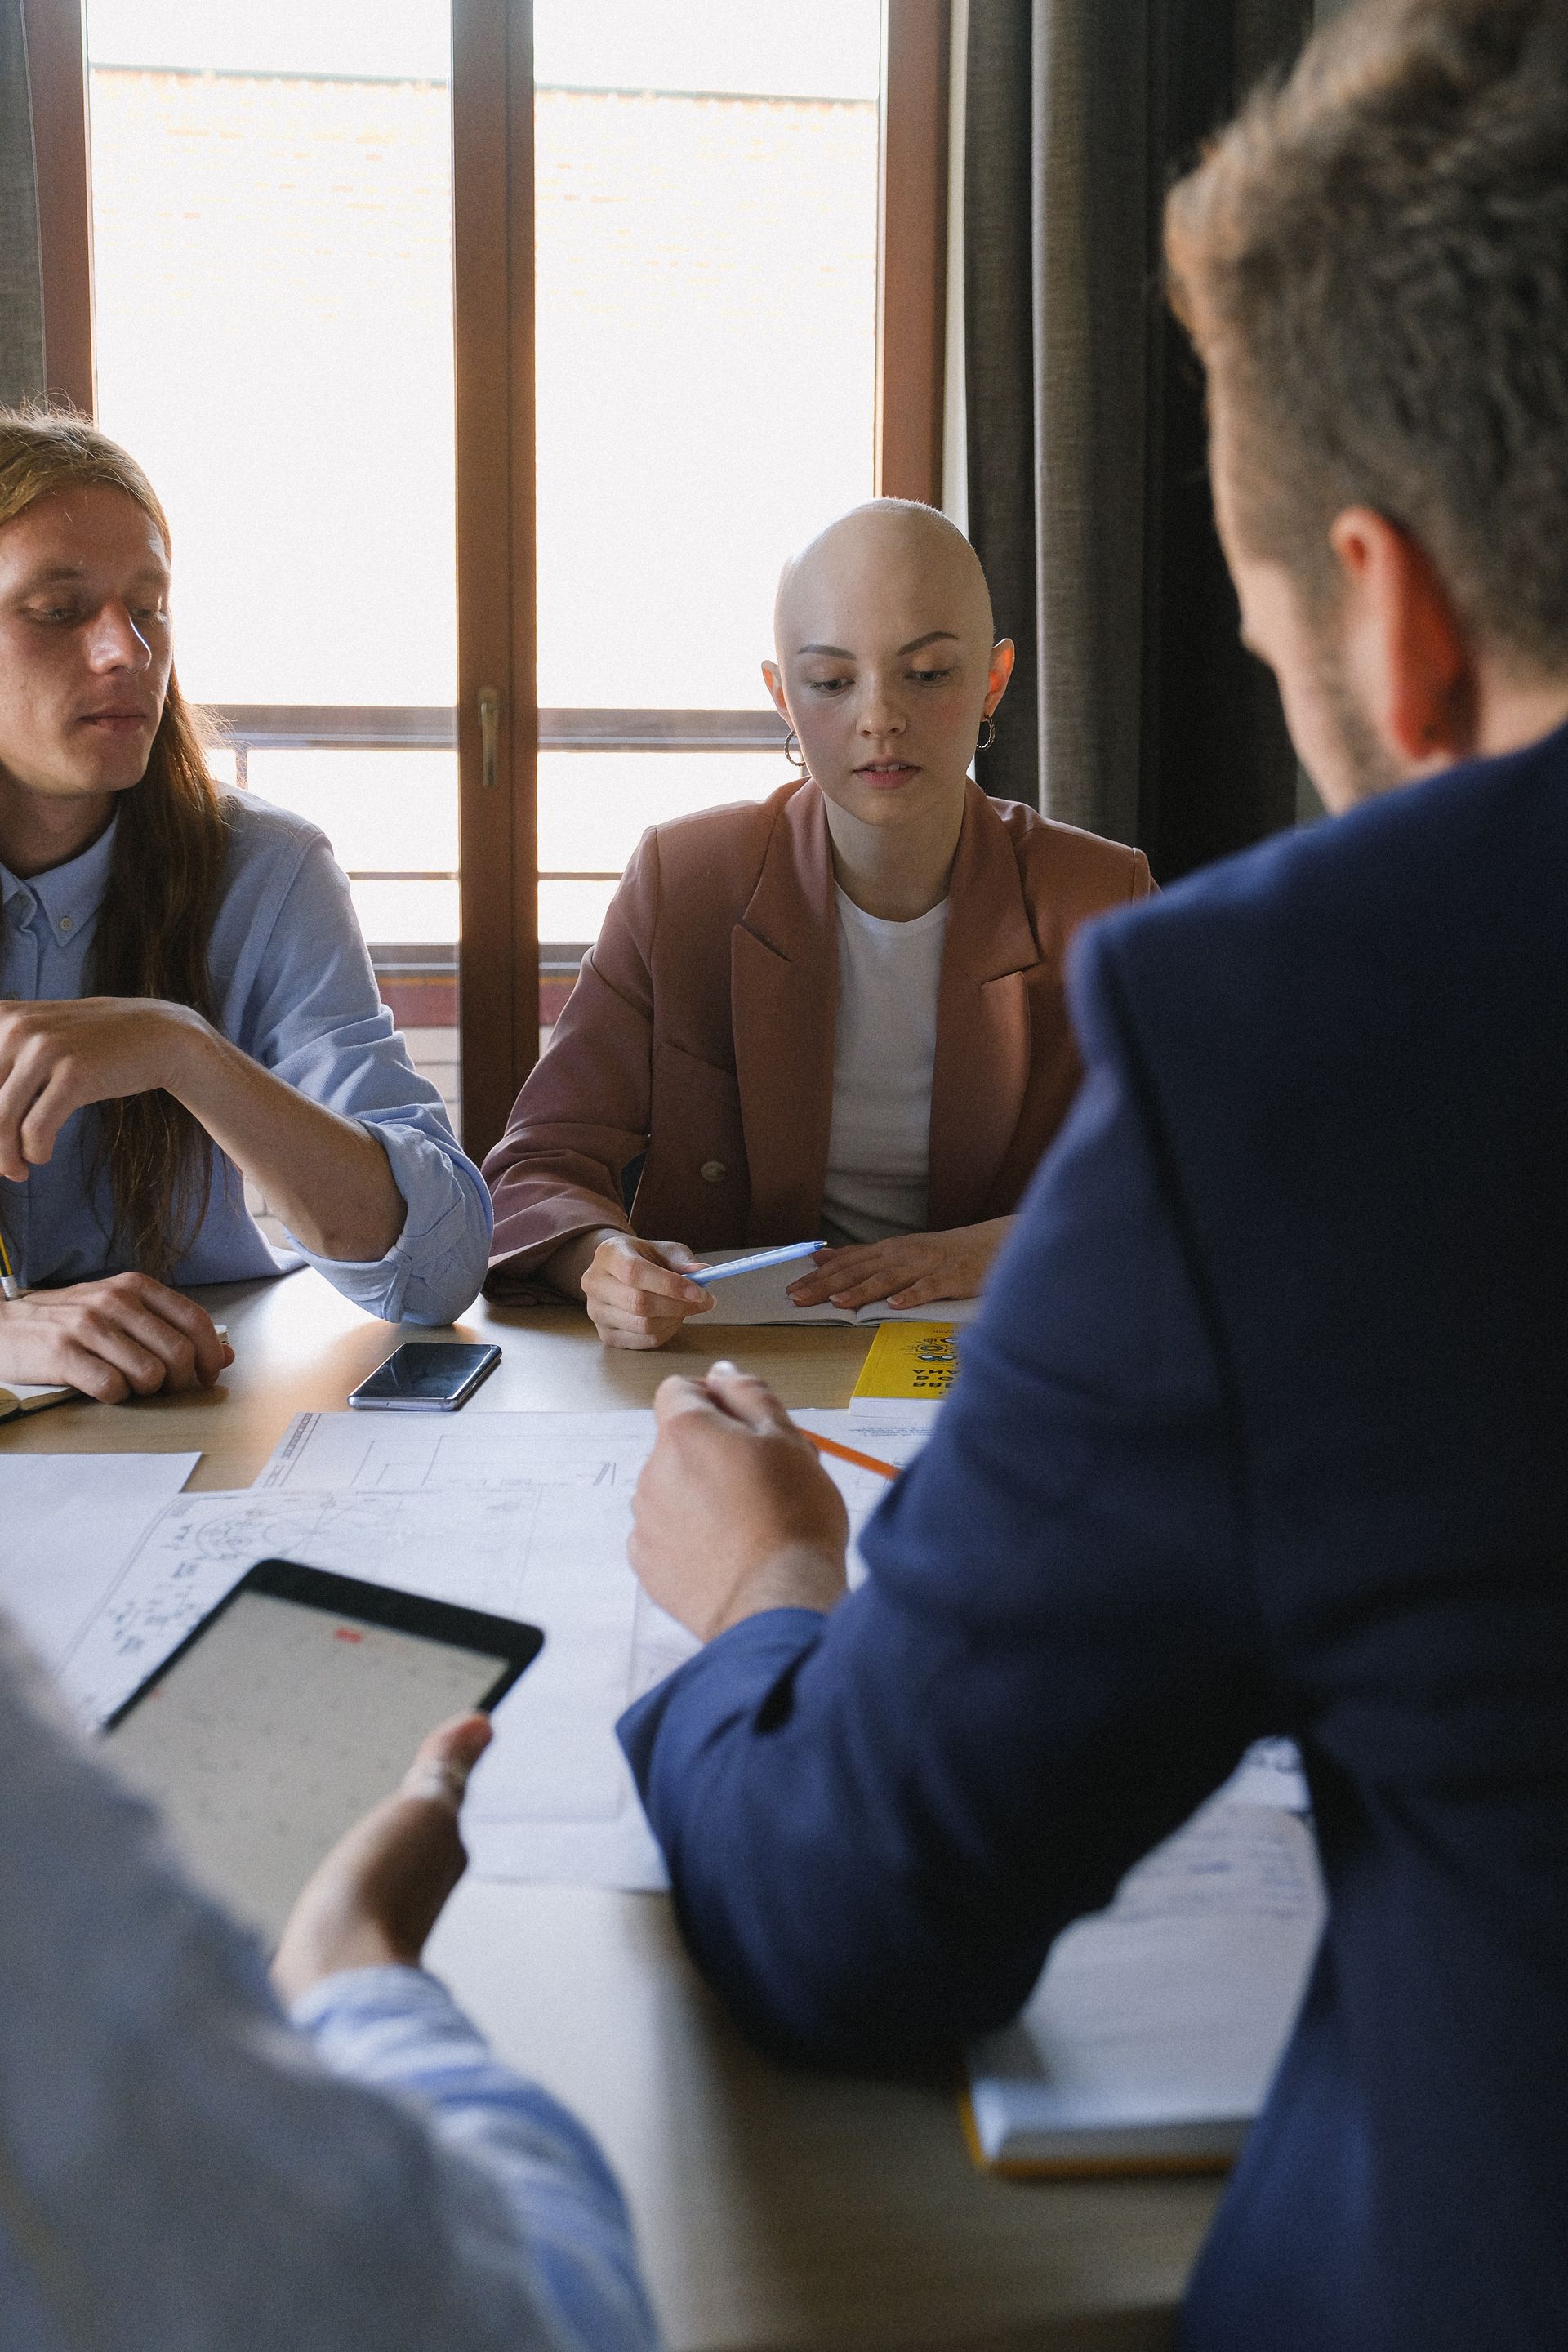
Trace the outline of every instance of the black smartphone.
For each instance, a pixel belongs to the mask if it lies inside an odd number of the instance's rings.
[[[419,1411],[454,1411],[462,1405],[500,1360],[500,1349],[493,1344],[417,1342],[402,1345],[349,1395],[350,1407]]]

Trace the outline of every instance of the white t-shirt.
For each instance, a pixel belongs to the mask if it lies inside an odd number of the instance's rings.
[[[927,1228],[930,1107],[936,1037],[938,994],[947,914],[947,900],[911,921],[891,921],[866,914],[837,887],[838,990],[834,1062],[833,1106],[822,1226],[825,1240],[862,1243]]]

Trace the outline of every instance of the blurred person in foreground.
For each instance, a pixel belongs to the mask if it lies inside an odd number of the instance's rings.
[[[184,1881],[148,1811],[83,1749],[5,1619],[0,1616],[0,2342],[18,2352],[653,2352],[657,2341],[619,2190],[589,2135],[546,2094],[500,2065],[418,1956],[465,1864],[457,1818],[467,1775],[489,1737],[484,1717],[459,1717],[426,1739],[401,1790],[351,1832],[316,1872],[291,1915],[268,1980],[259,1946]]]
[[[1370,0],[1313,42],[1283,90],[1258,95],[1168,204],[1173,298],[1208,371],[1215,501],[1249,642],[1277,673],[1297,748],[1337,822],[1272,842],[1085,931],[1071,981],[1086,1081],[997,1265],[935,1434],[862,1538],[869,1580],[845,1597],[843,1509],[770,1391],[728,1369],[664,1385],[631,1556],[648,1591],[710,1643],[623,1723],[693,1950],[740,2017],[770,2045],[848,2065],[923,2059],[1016,2011],[1056,1937],[1215,1790],[1260,1734],[1291,1734],[1302,1748],[1331,1908],[1301,2016],[1193,2278],[1178,2338],[1195,2352],[1561,2352],[1568,2335],[1568,0]]]

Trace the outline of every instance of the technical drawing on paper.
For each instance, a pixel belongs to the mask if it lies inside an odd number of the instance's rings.
[[[458,1444],[437,1437],[402,1446],[384,1438],[371,1440],[353,1482],[354,1490],[410,1492],[456,1485],[478,1485],[491,1492],[510,1492],[549,1485],[607,1486],[616,1484],[616,1463],[604,1457],[548,1461],[536,1454],[521,1456],[513,1446],[472,1441]]]
[[[647,1601],[626,1562],[631,1487],[606,1484],[584,1465],[556,1465],[534,1484],[521,1485],[513,1465],[503,1486],[358,1486],[179,1496],[151,1522],[60,1664],[61,1684],[84,1720],[100,1722],[121,1703],[258,1559],[279,1556],[542,1625],[547,1638],[542,1654],[497,1711],[496,1741],[474,1778],[464,1825],[478,1872],[636,1886],[662,1885],[663,1870],[613,1730],[627,1703],[692,1653],[691,1638]]]
[[[100,1719],[120,1704],[253,1563],[280,1556],[508,1615],[518,1615],[521,1582],[539,1489],[474,1496],[461,1514],[461,1546],[453,1552],[453,1508],[447,1496],[388,1496],[355,1493],[275,1496],[257,1492],[180,1495],[147,1528],[93,1613],[80,1627],[60,1660],[61,1680],[80,1708]]]
[[[633,1486],[654,1441],[654,1417],[648,1411],[578,1413],[489,1412],[444,1418],[435,1430],[424,1417],[381,1416],[351,1411],[334,1413],[297,1414],[257,1480],[258,1488],[395,1487],[401,1491],[455,1485],[487,1489],[584,1480],[598,1486]]]
[[[68,1649],[60,1677],[80,1714],[97,1722],[114,1710],[256,1560],[279,1556],[533,1622],[546,1634],[543,1653],[497,1710],[496,1740],[473,1776],[464,1830],[478,1874],[636,1887],[664,1885],[664,1872],[614,1731],[624,1708],[689,1657],[698,1644],[644,1595],[626,1562],[633,1487],[654,1439],[651,1412],[485,1414],[456,1429],[381,1424],[359,1413],[299,1416],[255,1487],[242,1493],[181,1495],[153,1519]],[[918,1406],[894,1425],[847,1412],[801,1416],[895,1462],[911,1458],[930,1423]],[[876,1475],[834,1464],[856,1530],[887,1488]]]

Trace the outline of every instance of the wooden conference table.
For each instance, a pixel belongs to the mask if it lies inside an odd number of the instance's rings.
[[[467,1882],[452,1899],[426,1956],[505,2057],[558,2094],[599,2135],[628,2193],[652,2289],[673,2352],[880,2352],[938,2346],[976,2352],[1073,2347],[1124,2352],[1167,2343],[1173,2308],[1215,2200],[1215,2182],[1190,2179],[1008,2183],[980,2174],[964,2150],[952,2090],[820,2076],[777,2068],[744,2045],[683,1955],[667,1897],[582,1887]],[[112,1408],[81,1402],[0,1430],[0,1452],[202,1451],[195,1488],[248,1486],[295,1411],[342,1409],[347,1393],[392,1348],[395,1328],[363,1317],[309,1269],[279,1281],[199,1294],[228,1326],[237,1361],[216,1391]],[[582,1410],[647,1405],[666,1371],[705,1363],[718,1347],[692,1337],[657,1353],[605,1352],[574,1310],[507,1312],[479,1306],[458,1330],[500,1342],[505,1360],[466,1411]],[[821,1327],[726,1333],[722,1345],[797,1406],[846,1404],[868,1341],[864,1331]]]

